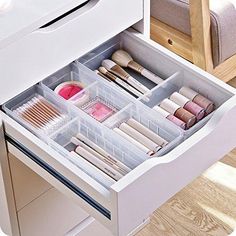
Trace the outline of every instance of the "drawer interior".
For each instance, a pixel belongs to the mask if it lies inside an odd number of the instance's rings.
[[[122,179],[136,168],[141,166],[146,160],[162,157],[162,159],[176,147],[206,124],[213,114],[211,113],[187,131],[181,129],[152,108],[183,86],[188,86],[212,101],[216,110],[224,103],[232,97],[233,93],[201,75],[184,66],[176,60],[170,59],[165,53],[151,45],[135,37],[128,31],[113,38],[74,62],[63,68],[34,86],[23,92],[3,105],[3,109],[7,114],[33,133],[71,163],[108,191]],[[157,85],[127,68],[127,72],[150,90],[137,98],[126,92],[113,83],[109,82],[94,72],[101,64],[104,59],[111,58],[112,53],[119,49],[123,49],[129,52],[135,60],[163,79],[163,82]],[[129,170],[122,174],[115,177],[85,158],[81,158],[76,152],[79,145],[72,141],[78,136],[78,134],[101,150],[108,156],[113,158]],[[142,125],[146,130],[164,139],[165,145],[159,145],[151,155],[142,148],[114,130],[132,119]],[[84,88],[68,99],[63,99],[55,90],[64,82],[78,83]],[[40,119],[40,124],[35,124],[35,118],[31,113],[26,117],[22,116],[22,111],[32,111],[31,104],[35,102],[35,97],[47,105],[46,112],[40,113],[42,106],[37,104],[40,108],[37,112]],[[91,108],[95,104],[101,104],[105,111],[105,115],[94,115]],[[53,117],[53,121],[47,122]],[[75,103],[78,99],[80,103]],[[54,118],[56,112],[56,120]]]
[[[122,33],[85,55],[76,62],[74,62],[63,68],[44,80],[40,83],[23,92],[5,104],[3,108],[5,112],[20,123],[65,157],[104,187],[108,189],[115,182],[113,178],[94,166],[89,162],[74,156],[72,153],[76,148],[76,144],[72,142],[72,138],[80,134],[92,142],[126,166],[131,170],[135,168],[150,157],[146,152],[130,141],[127,146],[127,139],[118,133],[114,132],[115,128],[126,122],[130,119],[134,119],[154,133],[163,138],[168,143],[151,155],[155,157],[162,156],[170,151],[184,140],[184,138],[191,135],[203,126],[210,118],[212,114],[207,116],[187,131],[181,129],[154,110],[152,108],[161,102],[164,98],[168,98],[174,91],[178,91],[183,86],[188,86],[193,88],[198,92],[213,101],[216,109],[233,95],[229,92],[190,71],[181,69],[174,61],[170,61],[164,54],[158,53],[152,48],[134,38],[128,33]],[[157,85],[152,82],[141,75],[130,70],[126,71],[150,89],[150,91],[137,99],[117,86],[109,82],[98,75],[94,72],[101,64],[104,59],[111,58],[112,53],[119,49],[123,49],[129,52],[135,60],[159,76],[163,78],[163,82]],[[28,122],[36,117],[22,117],[24,106],[32,102],[35,97],[39,99],[43,99],[60,114],[61,118],[53,121],[53,125],[49,124],[45,127],[41,128],[35,126],[34,122]],[[54,90],[60,83],[69,82],[78,82],[84,89],[77,93],[67,100],[58,95]],[[107,105],[111,112],[106,118],[100,120],[90,114],[90,105],[95,101]],[[74,104],[72,100],[83,96],[87,97],[79,104]],[[47,113],[42,119],[52,118]],[[149,56],[143,57],[144,53]]]

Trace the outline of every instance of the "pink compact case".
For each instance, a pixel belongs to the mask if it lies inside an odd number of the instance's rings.
[[[96,98],[92,100],[83,106],[82,108],[84,111],[95,119],[99,121],[99,122],[103,122],[104,121],[115,113],[116,113],[117,109],[112,106],[103,100],[97,97]]]

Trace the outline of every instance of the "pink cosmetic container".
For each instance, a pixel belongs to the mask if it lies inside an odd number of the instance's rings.
[[[205,112],[207,115],[211,113],[214,109],[214,103],[208,99],[197,92],[187,87],[182,87],[179,92],[179,93],[188,98],[192,101],[197,104],[201,107],[204,108]]]
[[[205,115],[205,110],[201,107],[195,103],[189,100],[189,99],[177,92],[175,92],[170,96],[170,100],[174,102],[188,111],[195,115],[197,119],[197,121],[201,120]]]
[[[173,123],[183,129],[186,130],[186,123],[181,120],[168,112],[157,105],[154,107],[153,108],[153,109],[160,113],[160,114]]]
[[[83,110],[91,116],[100,122],[102,122],[104,121],[111,116],[116,112],[116,109],[99,98],[96,98],[88,103],[82,107]]]

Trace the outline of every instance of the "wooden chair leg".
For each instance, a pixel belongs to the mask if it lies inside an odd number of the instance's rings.
[[[213,65],[211,45],[210,22],[210,17],[209,0],[189,0],[190,8],[190,21],[191,25],[192,43],[193,63],[203,69],[211,73],[213,72]]]

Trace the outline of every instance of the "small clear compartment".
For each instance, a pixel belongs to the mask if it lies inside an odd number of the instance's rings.
[[[73,155],[72,156],[71,152],[75,151],[76,145],[73,144],[72,138],[76,138],[79,134],[89,140],[94,144],[101,148],[111,156],[122,163],[130,169],[130,171],[146,160],[146,156],[136,148],[128,145],[120,139],[119,135],[114,134],[111,130],[106,127],[102,125],[98,125],[93,119],[82,113],[80,116],[71,121],[51,135],[49,138],[49,142],[50,146],[65,157],[71,162],[91,177],[108,189],[109,189],[111,185],[115,183],[114,179],[106,174],[101,170],[94,165],[79,156]]]
[[[35,85],[12,99],[3,105],[3,108],[7,114],[17,121],[22,125],[31,131],[36,135],[40,137],[45,141],[47,136],[54,132],[60,127],[64,125],[76,116],[76,112],[65,104],[62,99],[60,99],[51,92],[46,90],[39,85]]]
[[[59,85],[62,83],[72,81],[77,81],[79,82],[85,87],[89,86],[91,84],[97,80],[93,77],[88,76],[84,76],[84,74],[82,74],[77,65],[74,61],[73,63],[70,64],[56,72],[42,81],[41,84],[44,85],[52,90],[53,90]]]
[[[92,76],[88,73],[84,73],[83,70],[80,70],[75,62],[74,62],[56,72],[42,81],[41,84],[45,89],[48,89],[53,91],[58,95],[71,102],[76,106],[80,106],[81,98],[83,101],[83,93],[84,89],[96,82],[96,77]],[[78,103],[76,101],[80,100]]]
[[[157,144],[161,146],[160,150],[157,150],[153,156],[161,156],[165,154],[170,151],[179,144],[180,144],[183,139],[183,132],[177,127],[166,119],[160,115],[144,106],[140,103],[135,104],[131,104],[121,111],[114,116],[108,121],[103,123],[108,127],[113,130],[115,128],[119,128],[121,124],[125,124],[126,127],[134,129],[145,136],[145,138],[149,138],[149,140],[153,141]],[[147,131],[146,128],[151,132],[151,136],[155,134],[158,140],[157,143],[155,137],[151,137],[145,133]],[[167,142],[162,147],[161,143],[165,140]],[[136,141],[140,141],[140,139],[136,138]],[[143,125],[144,129],[141,131]],[[136,123],[130,122],[131,120]],[[139,127],[141,124],[141,128]],[[138,126],[135,125],[138,124]]]
[[[118,50],[122,49],[129,53],[135,61],[164,80],[165,80],[172,75],[177,71],[178,71],[178,67],[174,64],[168,67],[166,65],[170,64],[169,60],[164,56],[157,53],[155,49],[149,46],[142,41],[137,39],[133,35],[128,32],[125,32],[111,39],[79,59],[78,62],[82,64],[87,67],[93,71],[98,69],[101,65],[103,60],[107,59],[111,59],[113,53]],[[140,74],[131,69],[127,68],[122,68],[126,71],[133,77],[149,89],[153,89],[153,88],[158,85],[154,83]]]
[[[79,81],[87,84],[85,88],[74,95],[69,99],[64,99],[72,104],[76,110],[76,107],[85,112],[91,116],[97,121],[102,122],[109,118],[117,112],[126,106],[131,102],[135,100],[134,99],[121,91],[116,86],[114,87],[109,83],[100,79],[98,75],[86,67],[81,64],[73,63],[44,80],[41,84],[44,89],[54,93],[56,97],[60,95],[54,92],[54,88],[61,84],[64,81],[68,82],[68,79],[72,79],[76,76],[78,76]],[[54,76],[60,77],[61,79],[59,80]],[[71,67],[73,68],[73,72],[71,71]],[[70,75],[75,74],[74,76]]]
[[[87,94],[87,99],[86,101],[80,108],[85,112],[96,120],[100,122],[103,122],[108,119],[121,110],[133,101],[132,97],[127,96],[120,91],[120,90],[110,86],[109,84],[103,83],[102,81],[98,81],[86,89],[85,89],[84,93]]]
[[[178,92],[184,86],[192,89],[200,94],[214,103],[214,111],[206,116],[189,129],[184,132],[184,137],[188,137],[205,125],[212,116],[215,110],[228,100],[232,95],[231,93],[227,91],[219,85],[211,82],[211,80],[205,78],[196,73],[186,70],[177,72],[169,78],[162,84],[152,90],[151,95],[149,97],[149,101],[142,99],[140,99],[145,105],[151,108],[155,106],[160,104],[165,98],[169,98],[174,92]],[[153,109],[156,113],[159,113]]]

